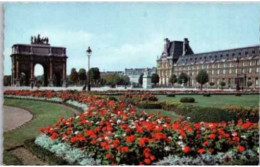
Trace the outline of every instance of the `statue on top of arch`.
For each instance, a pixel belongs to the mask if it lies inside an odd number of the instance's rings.
[[[42,44],[49,45],[49,41],[48,37],[42,37],[41,39],[40,34],[37,35],[39,36],[31,36],[31,44]]]

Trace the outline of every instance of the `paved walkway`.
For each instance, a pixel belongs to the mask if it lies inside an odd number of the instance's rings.
[[[31,120],[33,116],[29,111],[19,108],[15,107],[7,106],[4,105],[4,131],[9,131],[21,126],[22,125],[27,122]]]

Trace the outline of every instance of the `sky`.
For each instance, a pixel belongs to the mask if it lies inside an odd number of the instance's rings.
[[[44,2],[40,3],[30,2],[25,3],[11,2],[5,4],[5,31],[4,42],[5,46],[4,72],[7,76],[11,74],[11,48],[13,44],[19,43],[30,44],[30,37],[38,34],[49,37],[50,44],[54,46],[62,46],[67,48],[67,74],[69,74],[72,68],[80,69],[81,68],[87,68],[87,57],[86,50],[89,45],[92,49],[91,62],[91,67],[97,67],[102,71],[124,71],[125,68],[139,68],[156,67],[156,58],[161,55],[164,45],[164,38],[168,38],[171,40],[181,40],[188,38],[192,49],[196,53],[250,46],[255,45],[259,43],[259,29],[260,3],[230,3],[188,2],[184,3],[176,2],[130,2],[126,3],[120,2],[56,2]],[[43,73],[38,67],[35,71],[36,75]]]

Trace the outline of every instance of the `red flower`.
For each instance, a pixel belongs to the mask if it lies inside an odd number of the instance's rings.
[[[234,139],[233,140],[237,141],[238,143],[240,140],[240,138],[236,136],[232,138]]]
[[[55,139],[59,136],[58,133],[54,132],[54,134],[53,132],[50,138],[52,139]]]
[[[242,129],[249,129],[251,127],[252,123],[251,122],[247,122],[243,124],[242,125]]]
[[[131,135],[127,137],[126,138],[126,142],[134,142],[136,139],[135,135]]]
[[[143,145],[144,147],[146,143],[149,142],[149,138],[145,137],[141,138],[140,138],[139,142],[139,146],[143,147]]]
[[[210,133],[209,138],[214,140],[216,137],[216,135],[215,134],[211,134]]]
[[[143,161],[147,164],[150,164],[151,162],[151,160],[147,158]]]
[[[113,154],[109,153],[107,154],[106,155],[107,160],[108,159],[112,159],[114,157]]]
[[[197,151],[199,154],[203,154],[205,152],[204,148],[202,148]]]
[[[238,145],[237,148],[239,152],[241,152],[245,151],[245,147],[240,145]]]
[[[129,151],[129,148],[126,146],[125,146],[121,148],[121,150],[124,154],[125,153]]]
[[[207,142],[206,140],[205,143],[204,141],[202,145],[204,146],[208,146],[209,144],[208,140]]]
[[[153,161],[157,158],[153,155],[150,156],[151,161]]]
[[[191,148],[189,146],[185,146],[183,149],[183,151],[185,154],[189,152],[190,152]]]

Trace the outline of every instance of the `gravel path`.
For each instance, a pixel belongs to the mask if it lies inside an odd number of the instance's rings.
[[[9,131],[19,127],[25,123],[29,121],[33,118],[33,116],[29,111],[19,108],[15,107],[7,106],[4,105],[4,131]]]

